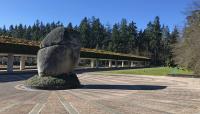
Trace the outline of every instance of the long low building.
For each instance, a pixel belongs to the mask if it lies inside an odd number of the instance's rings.
[[[20,38],[16,38],[4,36],[0,36],[0,54],[8,55],[8,59],[11,59],[13,55],[24,56],[36,56],[39,49],[40,42],[38,41],[27,40]],[[110,63],[112,67],[112,61],[111,60],[122,61],[142,61],[147,62],[151,59],[150,58],[141,56],[138,56],[130,54],[117,53],[103,50],[90,49],[86,48],[81,48],[80,57],[80,58],[84,58],[93,59],[91,63],[91,67],[93,63],[95,59],[101,60],[100,59],[106,60],[110,60],[111,61],[111,64],[109,61],[109,65],[110,67]],[[10,61],[8,60],[8,66],[7,64],[8,68],[10,63],[11,65],[10,67],[12,67],[12,60]],[[11,71],[12,69],[12,68],[10,69]],[[9,68],[7,69],[9,70]]]

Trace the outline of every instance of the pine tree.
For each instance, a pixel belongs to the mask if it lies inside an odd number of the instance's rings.
[[[145,36],[146,40],[147,38],[149,43],[148,45],[149,45],[148,47],[151,54],[151,58],[152,58],[151,60],[152,64],[157,65],[161,65],[162,63],[161,56],[162,58],[162,47],[163,49],[162,44],[162,39],[161,41],[162,37],[161,29],[160,20],[158,16],[154,19],[153,23],[149,22],[147,26],[147,27],[144,32],[145,34],[144,38]]]
[[[139,52],[139,55],[146,56],[148,56],[148,43],[149,43],[147,38],[145,38],[144,32],[141,30],[140,30],[137,37],[136,42],[136,46]]]
[[[114,24],[113,26],[111,38],[112,42],[113,43],[109,44],[109,48],[110,47],[112,51],[117,52],[118,52],[118,50],[120,43],[120,39],[119,26],[118,24]]]
[[[81,41],[82,47],[89,48],[93,47],[90,45],[91,39],[91,29],[88,19],[85,17],[81,22],[78,29],[79,32],[81,37]]]
[[[116,52],[125,53],[130,53],[144,56],[148,56],[152,58],[152,64],[157,65],[172,65],[173,63],[172,59],[173,53],[173,45],[175,45],[177,41],[178,35],[179,34],[177,28],[170,34],[168,26],[163,26],[161,29],[159,16],[158,18],[157,16],[153,22],[149,22],[144,30],[137,31],[136,23],[132,22],[128,23],[126,19],[122,19],[120,23],[114,24],[113,27],[105,26],[101,23],[99,18],[91,17],[93,18],[84,18],[81,22],[79,26],[73,27],[71,22],[66,26],[68,29],[72,29],[77,30],[80,34],[82,47],[88,48],[92,48],[108,50]],[[7,30],[5,26],[0,28],[0,35],[7,35],[18,38],[23,38],[31,40],[41,40],[53,29],[59,26],[64,26],[60,21],[48,23],[45,24],[37,19],[34,24],[30,26],[21,24],[15,26],[11,25]]]
[[[177,43],[178,42],[179,34],[177,27],[175,25],[175,27],[171,34],[170,40],[170,44],[172,44],[172,45]]]
[[[137,41],[137,30],[136,23],[135,23],[132,21],[133,22],[129,23],[128,29],[129,39],[127,43],[128,45],[129,50],[128,48],[129,52],[128,50],[129,53],[139,54],[139,48],[136,46],[137,44],[136,45]]]
[[[91,30],[92,40],[91,38],[92,42],[91,43],[92,47],[96,48],[97,49],[101,49],[103,45],[103,42],[101,41],[104,41],[104,34],[105,36],[104,32],[104,28],[99,19],[94,17],[92,17],[91,26]]]
[[[3,36],[3,31],[1,27],[0,30],[0,36]]]
[[[128,31],[127,20],[126,19],[122,19],[121,22],[119,32],[120,30],[120,34],[118,35],[120,35],[119,42],[118,47],[119,45],[118,50],[118,52],[124,53],[128,53],[129,51],[130,44],[128,44],[128,43],[130,39],[129,32]]]
[[[23,38],[24,30],[23,25],[21,24],[19,24],[17,31],[17,35],[18,33],[17,38]]]
[[[45,34],[47,34],[51,31],[51,27],[50,23],[46,23],[45,28]]]
[[[179,36],[179,33],[177,28],[176,25],[170,36],[169,47],[169,55],[168,53],[169,57],[169,65],[172,66],[176,66],[175,62],[173,58],[173,52],[174,54],[173,49],[174,49],[176,44],[177,44]]]
[[[26,33],[27,29],[27,26],[25,25],[24,24],[23,29],[22,38],[25,39],[27,39]]]
[[[10,25],[9,30],[9,36],[12,36],[10,37],[14,36],[14,31],[15,33],[14,26],[12,25]]]
[[[27,40],[32,40],[31,32],[32,30],[31,26],[27,26],[29,27],[27,28],[25,38],[29,39]]]
[[[32,39],[36,40],[36,41],[40,40],[40,21],[38,20],[37,19],[32,28],[32,33],[31,31],[32,35]]]
[[[4,24],[2,31],[2,35],[5,36],[9,35],[6,33],[8,33],[6,28]]]
[[[73,28],[71,21],[67,26],[67,30],[68,29],[72,30]]]
[[[160,21],[158,16],[157,16],[154,21],[154,29],[153,33],[154,31],[153,37],[154,35],[154,39],[152,40],[154,40],[156,45],[155,45],[153,49],[154,61],[156,65],[161,65],[162,63],[161,59],[160,59],[162,56],[161,52],[162,50],[162,43],[161,36],[162,38],[161,30]]]
[[[43,22],[40,22],[39,31],[39,40],[45,39],[43,38],[47,35],[46,34],[45,30],[46,28]]]
[[[146,49],[148,53],[149,52],[150,55],[148,56],[152,56],[152,52],[153,44],[152,46],[153,42],[152,44],[153,38],[153,25],[150,21],[147,25],[147,26],[143,33],[143,41],[145,45],[145,51]]]
[[[162,57],[161,61],[162,59],[162,64],[165,65],[170,66],[170,55],[169,57],[170,51],[170,32],[168,26],[164,26],[163,24],[162,31],[162,47],[164,47],[160,49],[162,49]]]
[[[110,42],[112,42],[111,37],[111,31],[112,31],[109,24],[108,26],[107,24],[106,28],[105,26],[103,31],[104,39],[102,42],[102,46],[101,49],[106,50],[111,50],[111,47],[110,47],[112,43]]]

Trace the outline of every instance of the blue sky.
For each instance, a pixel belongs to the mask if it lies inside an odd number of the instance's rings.
[[[184,12],[192,0],[0,0],[0,26],[4,25],[8,26],[11,24],[19,24],[19,23],[31,25],[38,19],[44,22],[60,21],[66,24],[72,21],[73,25],[79,24],[83,17],[89,17],[94,16],[100,18],[103,24],[109,24],[111,25],[116,22],[120,22],[121,18],[125,18],[129,21],[133,20],[137,25],[139,29],[145,28],[147,23],[151,20],[153,20],[155,16],[159,16],[162,24],[168,25],[171,30],[175,25],[180,26],[184,25],[185,16]]]

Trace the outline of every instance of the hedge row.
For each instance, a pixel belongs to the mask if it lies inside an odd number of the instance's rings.
[[[38,41],[27,40],[25,39],[20,38],[16,38],[5,36],[0,36],[0,43],[4,43],[17,44],[22,45],[35,46],[39,46],[40,42]]]
[[[39,50],[39,47],[37,46],[32,46],[24,45],[14,44],[4,43],[0,43],[0,53],[8,53],[21,54],[36,55],[38,50]]]

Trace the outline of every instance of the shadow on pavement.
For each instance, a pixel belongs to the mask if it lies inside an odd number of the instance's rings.
[[[28,74],[24,75],[22,74],[19,74],[15,75],[0,75],[0,83],[11,82],[17,81],[21,81],[26,80],[34,75],[35,74]]]
[[[0,70],[0,82],[7,82],[20,81],[25,80],[31,77],[36,74],[37,74],[37,70],[33,70],[29,71],[16,71],[8,73],[9,72],[1,72]],[[134,69],[138,69],[135,67],[136,68],[131,68],[126,67],[122,68],[87,68],[75,69],[74,72],[78,74],[89,72],[93,72],[104,71],[119,70]]]
[[[167,86],[152,85],[111,85],[97,84],[93,84],[89,85],[83,85],[83,87],[79,89],[108,89],[123,90],[158,90],[167,88]]]
[[[0,72],[0,83],[3,82],[7,82],[20,81],[25,80],[31,77],[36,74],[37,74],[37,70],[34,70],[30,71],[15,71],[10,73],[6,72]],[[133,69],[142,68],[146,68],[144,67],[139,67],[131,68],[127,67],[121,68],[123,67],[119,68],[121,67],[117,68],[87,68],[75,69],[74,72],[78,74],[89,72],[94,72],[105,71],[120,70]]]

